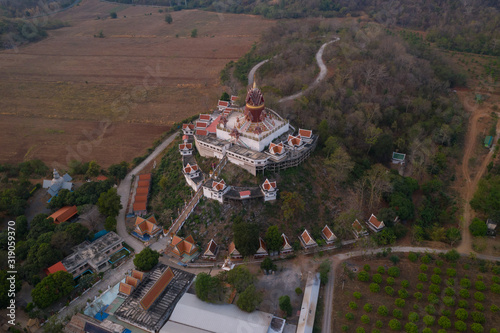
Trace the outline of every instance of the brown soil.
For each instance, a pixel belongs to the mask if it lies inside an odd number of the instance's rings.
[[[371,282],[361,282],[356,279],[351,280],[344,274],[342,266],[338,267],[335,283],[335,298],[333,318],[334,326],[333,332],[341,332],[341,325],[349,325],[351,333],[359,326],[364,327],[367,332],[374,328],[376,320],[381,320],[384,324],[380,332],[392,332],[387,323],[393,318],[392,311],[397,308],[394,303],[400,289],[402,280],[409,280],[408,295],[404,309],[402,307],[403,316],[400,320],[402,327],[409,321],[407,316],[411,312],[415,312],[419,315],[419,319],[416,323],[420,330],[426,326],[421,319],[427,314],[424,309],[429,304],[427,297],[430,293],[429,288],[431,276],[434,268],[438,267],[434,262],[428,265],[427,275],[430,280],[423,283],[424,287],[421,291],[424,297],[418,302],[412,295],[418,291],[416,287],[420,281],[418,280],[420,261],[412,263],[404,257],[398,265],[401,271],[401,277],[395,278],[395,282],[392,287],[395,291],[394,295],[390,296],[385,292],[387,273],[382,274],[383,281],[380,285],[381,291],[375,294],[368,289]],[[474,305],[475,301],[473,296],[476,291],[474,284],[478,279],[477,275],[482,275],[487,288],[492,284],[491,279],[494,274],[490,273],[480,273],[477,265],[471,264],[468,270],[464,269],[463,263],[458,263],[456,267],[457,275],[454,279],[456,283],[451,287],[456,291],[455,306],[448,307],[442,301],[447,280],[446,269],[453,266],[445,261],[443,266],[439,267],[442,272],[440,276],[443,281],[439,284],[441,292],[438,296],[441,300],[434,306],[437,311],[435,315],[436,321],[432,327],[434,331],[438,326],[437,321],[440,317],[443,310],[451,311],[450,319],[453,327],[456,320],[454,313],[457,308],[458,300],[463,299],[457,294],[462,288],[459,283],[460,279],[467,276],[471,280],[472,285],[469,290],[471,297],[467,299],[469,306],[469,318],[465,321],[469,327],[472,322],[470,313],[475,310]],[[483,325],[486,331],[492,328],[500,327],[500,317],[490,310],[490,306],[500,301],[499,295],[485,291],[486,300],[482,302],[486,321]],[[370,276],[376,273],[377,266],[391,267],[392,263],[387,258],[364,260],[359,257],[348,261],[350,267],[356,267],[358,272],[363,269],[363,265],[367,264],[371,266]],[[389,310],[389,315],[384,317],[377,314],[377,308],[381,305],[385,305]],[[364,312],[363,307],[367,302],[372,304],[373,309],[370,313]],[[370,324],[363,324],[360,319],[363,314],[370,316]],[[346,320],[345,315],[349,312],[353,313],[356,318],[352,321]],[[362,297],[359,301],[352,296],[355,291],[362,293]],[[349,302],[355,302],[359,308],[352,311],[349,307]],[[412,308],[414,304],[418,305],[417,309]]]
[[[222,90],[218,83],[220,70],[231,60],[238,60],[273,22],[256,16],[211,13],[197,10],[172,12],[173,23],[169,25],[164,20],[164,14],[154,7],[119,5],[92,0],[83,0],[80,5],[57,15],[53,18],[69,22],[71,26],[51,31],[45,40],[15,49],[0,52],[0,141],[4,143],[0,163],[21,161],[28,158],[39,158],[50,164],[67,165],[67,159],[97,160],[102,167],[144,154],[156,139],[174,123],[191,115],[207,111],[214,106]],[[67,152],[89,143],[84,131],[99,131],[100,122],[113,120],[114,130],[108,130],[100,143],[82,151],[76,157]],[[107,17],[112,10],[118,13],[117,20]],[[191,30],[197,28],[198,38],[190,38]],[[94,38],[101,30],[106,38]]]

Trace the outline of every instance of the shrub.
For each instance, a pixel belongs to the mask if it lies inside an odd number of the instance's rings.
[[[387,316],[389,312],[387,307],[383,305],[382,305],[378,307],[377,312],[379,315],[383,316]]]
[[[441,267],[443,265],[443,261],[442,260],[438,260],[434,263],[439,267]]]
[[[415,312],[410,312],[410,314],[408,316],[408,320],[411,322],[417,322],[419,319],[419,315]]]
[[[401,329],[401,324],[398,319],[393,319],[389,321],[389,327],[394,331],[400,331]]]
[[[377,273],[382,274],[386,273],[385,272],[385,268],[382,266],[378,266],[377,269]]]
[[[411,251],[408,255],[408,259],[412,262],[416,262],[418,259],[418,257],[416,253],[412,252]]]
[[[496,283],[500,283],[500,277],[496,276],[494,276],[491,278],[492,282]]]
[[[400,269],[398,267],[394,266],[393,266],[388,269],[388,275],[392,277],[399,277],[400,275]]]
[[[427,300],[428,298],[429,303],[433,304],[437,304],[439,301],[439,299],[437,295],[432,293],[428,295]]]
[[[456,318],[460,320],[466,320],[468,317],[468,312],[465,310],[460,308],[456,310],[455,313]]]
[[[469,298],[470,296],[470,294],[468,290],[466,289],[462,289],[459,291],[459,295],[463,298]]]
[[[419,290],[423,290],[423,284],[422,283],[418,283],[416,286],[416,289]]]
[[[438,275],[435,274],[431,276],[431,282],[435,284],[440,284],[442,281],[441,277]]]
[[[424,328],[422,331],[422,333],[432,333],[432,330],[429,328]]]
[[[345,315],[346,319],[351,321],[354,320],[354,314],[350,313],[348,313]]]
[[[303,292],[303,290],[299,287],[298,286],[295,290],[295,291],[297,295],[301,295]],[[354,294],[357,292],[352,293]]]
[[[398,307],[403,308],[405,305],[405,300],[401,298],[397,298],[395,301],[395,305]]]
[[[433,305],[431,304],[427,305],[424,309],[429,315],[435,314],[436,312],[436,311]]]
[[[497,313],[495,312],[498,312],[500,309],[500,307],[496,305],[493,304],[493,306],[492,304],[490,308],[491,312]]]
[[[407,291],[405,290],[407,289],[400,289],[398,292],[399,297],[403,299],[406,299],[409,295]]]
[[[401,286],[404,288],[408,288],[409,286],[409,281],[407,280],[402,280],[401,282]]]
[[[400,319],[404,316],[403,315],[402,311],[398,309],[394,309],[392,315],[393,313],[393,317],[396,318]]]
[[[374,293],[376,293],[380,291],[380,285],[376,283],[371,283],[369,287],[370,291]]]
[[[444,316],[449,317],[451,315],[451,311],[447,309],[443,309],[445,310],[442,310],[441,315]]]
[[[383,326],[383,322],[381,320],[377,320],[375,323],[375,326],[378,328],[382,328]]]
[[[433,269],[433,273],[437,275],[440,275],[442,272],[440,268],[438,267],[437,267]]]
[[[363,308],[365,312],[369,312],[368,313],[372,311],[373,307],[372,304],[368,303],[366,303]]]
[[[359,292],[353,292],[353,297],[357,299],[360,299],[362,296],[363,295]]]
[[[471,285],[471,281],[470,280],[466,278],[462,278],[460,281],[460,286],[464,288],[469,289]]]
[[[372,329],[371,333],[379,333],[381,332],[377,329]]]
[[[381,275],[377,273],[378,274],[374,274],[372,277],[372,281],[379,284],[382,283],[383,280]]]
[[[394,292],[394,289],[392,287],[388,286],[387,286],[384,288],[386,293],[391,296],[393,296]]]
[[[450,262],[455,262],[460,258],[460,254],[454,249],[453,249],[449,251],[445,254],[445,259]]]
[[[366,333],[365,329],[362,327],[357,327],[356,332],[357,333]]]
[[[367,272],[370,272],[371,268],[369,264],[365,264],[363,267],[363,270]]]
[[[423,322],[424,322],[426,326],[431,326],[433,325],[435,321],[435,317],[430,315],[427,315],[423,317]]]
[[[488,332],[491,333],[498,333],[498,330],[494,328],[493,328]]]
[[[473,332],[476,333],[480,333],[484,332],[484,329],[482,325],[478,323],[473,323],[470,327]]]
[[[446,274],[450,277],[455,277],[457,274],[456,270],[452,268],[448,268],[446,271]]]
[[[366,315],[362,315],[361,318],[361,322],[365,324],[369,324],[370,320],[370,318]]]
[[[486,290],[486,286],[484,282],[482,281],[477,281],[476,280],[475,285],[476,290],[481,291],[482,291]]]
[[[469,306],[468,307],[468,302],[464,300],[459,300],[458,303],[458,307],[461,308],[467,309]]]
[[[471,314],[472,320],[476,323],[481,323],[481,324],[485,322],[485,316],[482,312],[474,311]]]
[[[420,268],[420,271],[425,273],[426,272],[428,271],[428,266],[425,264],[421,264],[419,268]]]
[[[360,271],[357,276],[358,280],[364,282],[368,282],[370,278],[369,274],[365,271]]]
[[[494,282],[491,286],[490,290],[494,293],[496,294],[500,294],[500,284],[495,283]]]
[[[349,326],[345,325],[342,325],[341,329],[345,332],[349,330]]]
[[[405,331],[408,333],[418,333],[418,326],[412,322],[410,322],[405,325]]]
[[[438,321],[438,325],[442,327],[443,329],[447,329],[451,327],[451,323],[450,319],[444,316],[441,316]]]
[[[413,295],[416,300],[418,300],[422,299],[423,295],[421,292],[415,292]]]
[[[399,264],[400,258],[396,255],[392,255],[390,258],[391,261],[395,266],[398,262]]]
[[[447,287],[445,290],[445,294],[448,296],[454,296],[455,294],[455,292],[453,288]]]
[[[423,282],[427,282],[428,280],[427,274],[423,273],[419,273],[418,278],[418,280]]]
[[[394,285],[395,281],[393,277],[388,277],[386,280],[387,285],[391,286]]]
[[[467,326],[463,321],[459,320],[460,321],[456,321],[454,325],[456,330],[460,332],[465,332],[467,330]]]
[[[349,304],[350,309],[355,310],[358,308],[358,307],[356,303],[351,301]]]
[[[485,222],[484,222],[477,218],[474,218],[470,225],[469,224],[469,229],[472,235],[477,237],[481,237],[486,236],[487,231],[488,229]]]
[[[475,309],[479,311],[484,311],[484,305],[481,303],[477,303],[477,301],[474,305]]]
[[[448,278],[446,281],[446,284],[449,286],[454,286],[455,282],[456,281],[452,278]]]
[[[481,275],[477,275],[477,280],[482,281],[483,280],[483,276]],[[480,268],[481,271],[481,268],[485,267],[481,265]]]
[[[429,291],[430,291],[435,294],[439,294],[441,292],[441,288],[435,284],[431,284],[429,287]]]
[[[481,302],[485,300],[485,295],[481,292],[475,292],[474,295],[475,300],[479,301]]]
[[[426,253],[423,257],[422,255],[421,262],[425,264],[429,264],[432,260],[430,256],[427,254]]]
[[[454,298],[448,296],[444,296],[446,297],[443,297],[443,303],[448,306],[450,307],[455,305],[455,301]]]
[[[279,297],[279,306],[281,310],[285,312],[287,316],[291,316],[293,311],[291,303],[290,298],[288,295],[284,295]]]

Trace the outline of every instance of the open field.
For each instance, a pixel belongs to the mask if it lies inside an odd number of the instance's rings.
[[[469,333],[472,323],[477,322],[484,326],[485,332],[492,328],[500,327],[499,317],[493,305],[498,306],[500,301],[498,286],[500,280],[498,267],[492,263],[462,258],[456,263],[446,261],[433,254],[429,256],[421,254],[415,262],[410,261],[407,254],[400,254],[401,260],[396,266],[400,271],[400,276],[394,276],[394,281],[390,282],[389,268],[393,267],[393,263],[387,258],[367,261],[360,258],[346,261],[346,269],[356,270],[352,280],[347,276],[344,269],[339,265],[335,286],[334,323],[334,332],[341,332],[343,324],[348,326],[347,332],[355,332],[358,327],[362,327],[368,332],[377,327],[380,332],[402,331],[409,322],[413,322],[420,332],[427,326],[433,332],[446,325],[446,319],[438,320],[444,316],[451,320],[451,327],[444,330],[448,332],[456,332],[455,323],[461,319],[467,326]],[[392,330],[387,323],[394,319],[399,321],[401,329]],[[467,318],[457,317],[456,311],[461,308],[465,309],[468,314]],[[377,284],[381,290],[374,293],[371,289],[371,284]],[[378,312],[379,306],[386,306],[389,313]],[[426,322],[425,316],[434,316],[434,323]],[[367,263],[369,271],[361,274]],[[404,299],[404,302],[397,303],[395,299]],[[374,282],[381,277],[381,283]],[[377,325],[376,321],[381,321],[382,325]],[[369,324],[366,317],[362,318],[363,314],[369,318]],[[350,319],[349,312],[355,317]],[[366,308],[365,304],[372,305]],[[361,293],[356,296],[354,292]],[[367,276],[368,280],[363,279]]]
[[[92,0],[83,0],[80,5],[62,13],[55,14],[54,18],[69,22],[71,26],[51,31],[48,38],[40,42],[0,52],[0,141],[4,143],[0,163],[21,161],[26,158],[40,158],[50,165],[67,164],[67,158],[96,159],[102,167],[141,155],[173,123],[194,114],[206,111],[214,106],[222,90],[219,84],[219,71],[231,60],[236,60],[249,50],[252,44],[257,41],[263,31],[273,25],[273,21],[247,15],[218,14],[194,10],[172,13],[173,23],[167,24],[157,7],[119,5]],[[108,128],[103,138],[89,153],[81,149],[79,156],[68,157],[67,150],[77,150],[77,144],[90,141],[85,131],[101,132],[102,123],[112,120],[114,129]],[[190,38],[192,29],[198,29],[198,38]],[[111,11],[117,12],[117,19],[108,18]],[[105,38],[95,38],[101,30]]]

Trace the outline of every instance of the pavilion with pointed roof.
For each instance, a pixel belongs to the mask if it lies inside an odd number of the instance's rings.
[[[198,251],[198,247],[196,245],[192,236],[190,235],[185,238],[182,238],[176,235],[174,235],[171,242],[168,246],[169,247],[170,247],[172,253],[176,254],[177,256],[182,257],[185,255],[189,256],[193,256]]]
[[[219,248],[216,242],[212,239],[211,239],[206,248],[202,256],[203,259],[212,260],[216,260]]]
[[[326,244],[330,244],[334,243],[337,239],[337,238],[335,235],[328,226],[329,225],[325,225],[325,226],[322,230],[321,235],[324,240],[325,240]]]
[[[237,250],[235,245],[234,242],[231,242],[228,247],[228,254],[231,259],[242,259],[243,257],[239,251]]]
[[[161,232],[161,228],[158,224],[154,215],[152,215],[146,219],[139,216],[136,217],[135,223],[135,227],[133,233],[133,235],[144,241],[148,241],[152,237],[156,236]]]
[[[315,240],[314,240],[306,228],[303,232],[299,237],[299,241],[300,239],[301,244],[304,248],[305,249],[309,249],[315,247],[319,246],[318,245]]]
[[[267,178],[261,186],[261,190],[264,195],[264,200],[267,201],[276,200],[278,190],[276,181],[269,181]]]

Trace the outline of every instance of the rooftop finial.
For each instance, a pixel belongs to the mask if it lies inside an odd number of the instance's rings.
[[[253,89],[257,88],[255,75],[254,73],[253,82]]]

